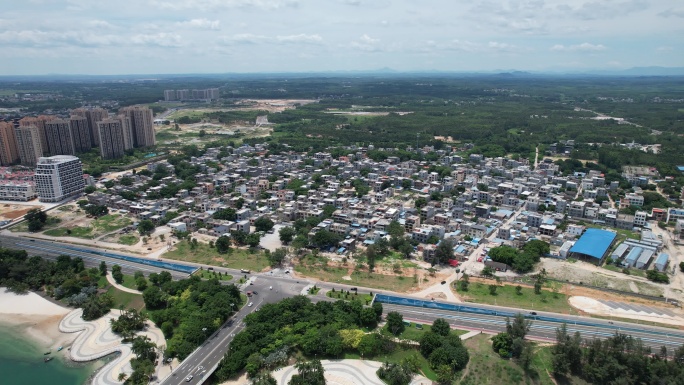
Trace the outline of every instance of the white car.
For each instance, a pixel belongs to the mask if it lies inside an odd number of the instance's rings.
[[[252,307],[253,306],[253,302],[249,302],[248,305],[248,307]]]
[[[270,285],[269,290],[272,290],[274,288],[271,286]]]
[[[193,375],[188,375],[185,380],[186,382],[190,382],[193,378]]]

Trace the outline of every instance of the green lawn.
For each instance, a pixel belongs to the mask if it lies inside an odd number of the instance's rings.
[[[640,238],[640,234],[633,231],[621,229],[610,229],[617,233],[619,237],[623,239],[627,238],[639,240]],[[602,226],[593,224],[585,224],[587,227],[592,228],[604,229],[606,227]]]
[[[135,235],[127,234],[119,237],[117,243],[120,244],[131,246],[136,244],[139,242],[140,238]]]
[[[68,236],[86,239],[93,239],[99,236],[122,228],[131,224],[131,219],[117,215],[113,215],[109,214],[92,221],[90,227],[86,227],[78,226],[70,228],[62,227],[55,228],[42,232],[46,235],[56,237],[64,237]]]
[[[97,232],[102,234],[111,232],[120,229],[129,225],[132,223],[131,219],[117,214],[108,214],[96,219],[92,222],[92,226],[97,230]]]
[[[477,335],[463,342],[470,353],[470,360],[468,366],[462,372],[459,383],[465,385],[484,385],[517,384],[552,385],[556,384],[547,373],[551,371],[551,357],[550,348],[535,346],[535,352],[530,371],[526,374],[515,360],[507,360],[494,353],[492,349],[489,335]],[[582,382],[569,381],[569,384],[582,384]]]
[[[194,273],[194,275],[198,275],[203,279],[210,279],[217,278],[221,281],[229,281],[233,279],[233,275],[226,274],[218,275],[220,274],[214,271],[203,270],[199,270]]]
[[[315,285],[313,287],[309,288],[308,293],[310,295],[315,295],[319,293],[317,292],[320,292],[321,288]]]
[[[163,254],[161,258],[191,262],[224,267],[240,269],[247,269],[256,272],[258,272],[269,266],[269,261],[260,250],[252,253],[248,250],[232,248],[229,253],[223,254],[219,254],[215,248],[210,248],[207,244],[199,243],[196,249],[193,251],[186,240],[177,243],[174,249]]]
[[[62,220],[58,218],[53,216],[48,216],[45,224],[44,225],[43,230],[51,229],[57,227]],[[28,232],[28,221],[24,221],[8,229],[12,232]]]
[[[629,275],[632,275],[640,277],[646,277],[646,273],[645,270],[638,269],[634,268],[630,268],[626,270],[630,271],[629,272]],[[604,264],[603,267],[604,268],[611,271],[623,273],[623,268],[613,265]]]
[[[68,236],[86,239],[93,239],[94,237],[91,227],[83,227],[78,226],[71,228],[66,228],[62,227],[45,231],[42,234],[55,237],[64,237]]]
[[[416,341],[418,342],[424,333],[431,330],[431,324],[421,324],[423,329],[418,329],[415,322],[411,322],[409,326],[405,326],[405,328],[403,332],[396,337],[400,338],[400,339]],[[465,334],[469,331],[454,329],[453,328],[451,332],[459,336]],[[393,336],[386,326],[381,329],[381,334],[389,336]]]
[[[26,221],[24,221],[20,223],[9,228],[10,231],[13,232],[28,232],[28,222]]]
[[[339,290],[334,291],[336,292],[328,291],[325,296],[336,299],[349,300],[360,300],[365,303],[370,302],[373,298],[372,294],[366,293],[360,293],[353,291],[344,291],[344,294]]]
[[[412,277],[393,276],[378,274],[369,274],[368,272],[354,271],[351,275],[351,281],[341,278],[348,275],[348,269],[346,268],[323,266],[299,265],[295,267],[295,271],[304,275],[318,279],[323,281],[340,283],[350,285],[355,285],[372,288],[375,288],[400,292],[406,292],[416,285]]]
[[[400,252],[393,251],[388,255],[384,257],[379,257],[376,261],[376,265],[389,268],[398,273],[402,271],[398,269],[410,269],[419,267],[416,263],[404,258]]]
[[[125,275],[124,273],[124,278],[122,283],[121,285],[125,287],[130,289],[137,290],[137,285],[134,276],[130,275]],[[148,286],[152,284],[148,280]]]
[[[203,118],[205,114],[206,111],[195,110],[189,109],[180,109],[168,116],[167,119],[172,120],[176,120],[181,117],[198,118]]]
[[[542,294],[536,295],[533,288],[522,286],[522,290],[520,295],[516,294],[515,286],[505,285],[497,287],[496,295],[491,295],[489,289],[489,284],[495,284],[494,279],[486,283],[476,282],[471,281],[468,291],[464,292],[459,290],[458,294],[466,300],[472,302],[511,307],[532,310],[537,310],[568,314],[577,314],[576,310],[569,305],[566,294],[560,293],[556,293],[546,290],[542,290]],[[455,282],[455,287],[458,288],[458,282]]]
[[[110,294],[114,298],[114,302],[113,309],[118,309],[121,305],[126,309],[133,308],[139,311],[144,308],[144,303],[142,295],[124,292],[117,289],[112,286],[110,286],[106,293]]]

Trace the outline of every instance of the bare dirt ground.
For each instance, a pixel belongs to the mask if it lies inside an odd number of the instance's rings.
[[[245,99],[238,103],[245,105],[244,106],[236,109],[241,110],[265,110],[271,112],[281,112],[287,109],[296,108],[297,105],[304,105],[318,102],[317,100],[305,99],[265,99],[261,100],[249,99]]]
[[[38,208],[42,209],[43,207],[42,205],[20,204],[5,203],[0,205],[0,220],[12,220],[20,217],[26,214],[30,210],[34,208]]]
[[[415,275],[417,282],[405,292],[410,293],[420,292],[425,289],[438,284],[449,277],[449,273],[437,272],[433,275],[421,266],[411,267],[403,267],[397,270],[390,264],[379,263],[375,268],[373,272],[375,276],[381,275],[389,277],[397,277],[401,276],[413,279]],[[327,257],[326,266],[330,267],[347,269],[347,275],[341,278],[349,280],[352,274],[356,269],[357,262],[354,258],[350,258],[345,262],[337,255],[329,253],[321,253],[320,255]],[[296,277],[304,278],[308,276],[298,272],[293,272]],[[358,271],[367,272],[367,266],[365,266]]]
[[[684,325],[684,318],[680,310],[674,310],[672,307],[666,308],[666,312],[660,312],[658,307],[650,305],[646,308],[639,307],[638,309],[647,309],[651,311],[640,311],[611,307],[593,298],[582,296],[571,296],[568,300],[573,307],[586,313],[604,316],[643,320],[644,321],[663,323],[679,326]]]
[[[655,284],[642,277],[631,276],[601,268],[589,263],[578,261],[573,263],[549,258],[543,258],[540,267],[545,269],[551,278],[562,280],[568,280],[574,282],[580,282],[589,285],[655,296],[663,295],[664,291],[664,286]]]
[[[265,137],[271,135],[272,127],[267,121],[267,117],[263,116],[256,121],[239,121],[228,123],[222,123],[216,120],[203,119],[203,121],[196,123],[179,125],[180,131],[174,130],[174,126],[157,126],[158,134],[163,133],[166,137],[159,139],[160,143],[169,143],[180,141],[189,144],[198,144],[214,140],[216,137],[206,136],[202,138],[185,136],[184,134],[198,134],[202,129],[209,134],[230,136],[238,133],[245,134],[245,138]],[[245,99],[236,103],[237,107],[215,108],[182,108],[170,114],[167,118],[174,119],[184,115],[202,117],[206,113],[236,111],[266,111],[270,113],[277,113],[303,105],[317,102],[317,100],[297,99],[269,99],[263,100]]]

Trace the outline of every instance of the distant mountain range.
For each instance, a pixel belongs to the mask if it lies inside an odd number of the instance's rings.
[[[684,76],[684,67],[664,67],[653,66],[649,67],[637,67],[621,70],[599,70],[586,73],[598,74],[632,76]]]
[[[220,73],[160,74],[97,75],[60,74],[0,76],[0,81],[75,81],[79,80],[94,81],[155,81],[164,79],[183,78],[269,78],[291,77],[295,78],[323,76],[378,76],[401,77],[424,76],[476,77],[480,76],[510,78],[541,77],[569,77],[598,76],[649,77],[684,76],[684,67],[667,67],[651,66],[649,67],[635,67],[627,69],[595,69],[589,70],[563,69],[539,71],[522,71],[513,69],[485,71],[447,71],[439,70],[401,71],[386,67],[373,70],[353,70],[294,72],[235,73]]]

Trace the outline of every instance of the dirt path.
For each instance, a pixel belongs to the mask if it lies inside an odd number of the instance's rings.
[[[140,295],[143,293],[137,290],[131,289],[117,283],[116,282],[113,277],[111,272],[107,272],[107,273],[106,277],[109,284],[110,284],[119,290],[130,293],[134,294],[138,294]]]
[[[639,290],[636,284],[632,281],[630,281],[629,284],[631,290],[636,293],[639,293]]]

